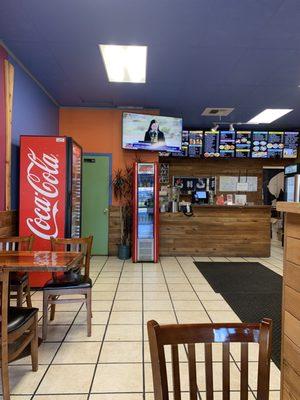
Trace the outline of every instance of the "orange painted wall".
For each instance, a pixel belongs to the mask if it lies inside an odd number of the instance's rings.
[[[107,110],[92,108],[61,108],[59,119],[59,135],[70,136],[83,147],[83,152],[106,153],[112,153],[112,167],[113,171],[119,168],[123,168],[133,162],[136,156],[140,158],[144,161],[158,161],[158,157],[157,153],[145,152],[126,151],[121,148],[122,126],[122,110],[109,109]],[[150,114],[159,115],[159,110],[143,110],[143,114]],[[117,204],[115,200],[113,198],[113,204]]]

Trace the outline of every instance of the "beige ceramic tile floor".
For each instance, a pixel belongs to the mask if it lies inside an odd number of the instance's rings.
[[[264,259],[255,258],[163,257],[158,264],[133,264],[129,261],[123,262],[114,257],[93,257],[91,265],[91,275],[94,281],[93,296],[93,331],[91,339],[86,337],[85,310],[80,304],[63,305],[59,307],[54,322],[50,324],[47,342],[42,344],[39,349],[39,372],[31,373],[30,358],[25,358],[11,364],[10,373],[12,400],[46,400],[50,399],[67,400],[153,400],[153,392],[150,359],[145,323],[152,318],[161,323],[192,322],[223,322],[240,321],[237,316],[219,294],[215,292],[195,267],[194,261],[212,262],[217,261],[258,261],[278,274],[282,274],[282,249],[278,243],[273,243],[271,257]],[[239,349],[232,346],[231,351],[231,380],[234,391],[230,399],[238,399],[239,377]],[[249,399],[255,399],[256,367],[256,351],[255,346],[250,350],[249,391]],[[216,347],[214,351],[214,372],[216,388],[216,400],[221,399],[221,355],[220,348]],[[203,368],[203,348],[197,348],[199,398],[205,400]],[[272,363],[271,374],[271,400],[279,399],[280,372]],[[180,357],[184,391],[188,390],[186,353],[183,347],[180,351]],[[35,292],[32,296],[34,305],[41,308],[42,292]],[[170,368],[170,354],[167,350],[166,357]],[[183,393],[183,400],[188,399],[187,393]]]

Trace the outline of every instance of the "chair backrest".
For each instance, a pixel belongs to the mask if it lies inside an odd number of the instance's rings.
[[[212,324],[194,324],[160,325],[154,320],[147,322],[151,358],[155,400],[169,400],[169,390],[173,390],[173,400],[181,400],[181,392],[180,369],[178,345],[185,345],[185,351],[187,356],[189,383],[190,400],[197,400],[199,391],[206,391],[206,400],[214,400],[214,365],[212,355],[212,348],[214,343],[222,343],[222,386],[223,400],[230,400],[230,343],[240,343],[241,348],[240,377],[240,400],[248,400],[248,343],[258,343],[258,365],[257,396],[258,400],[269,400],[269,385],[272,326],[272,321],[264,318],[261,323],[254,324],[242,323]],[[202,343],[204,347],[204,364],[197,364],[204,368],[204,387],[199,387],[197,380],[196,344]],[[171,346],[172,375],[173,389],[168,388],[168,378],[166,365],[165,346]]]
[[[80,252],[84,254],[84,259],[83,263],[80,267],[84,267],[84,273],[86,277],[89,277],[91,252],[93,240],[93,235],[85,238],[51,238],[51,247],[52,251],[67,251]]]
[[[20,237],[14,236],[16,237],[0,237],[0,251],[31,251],[32,249],[34,238],[33,236],[26,236]]]

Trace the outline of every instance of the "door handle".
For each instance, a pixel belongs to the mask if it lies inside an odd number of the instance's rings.
[[[105,213],[109,212],[108,211],[108,208],[106,208],[102,211]]]

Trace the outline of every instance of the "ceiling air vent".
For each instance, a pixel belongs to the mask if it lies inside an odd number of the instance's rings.
[[[209,107],[205,108],[201,115],[204,116],[227,116],[235,109],[233,108],[212,108]]]

